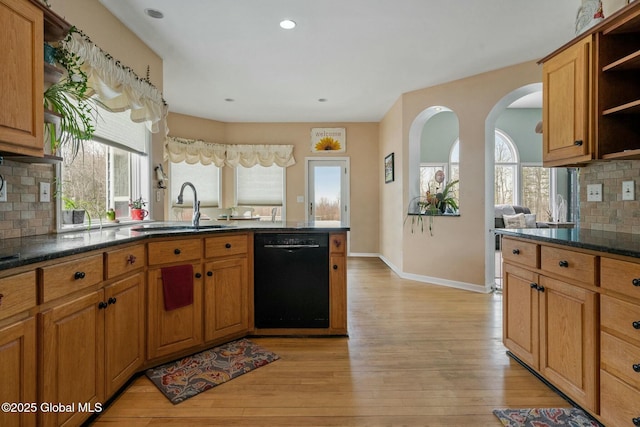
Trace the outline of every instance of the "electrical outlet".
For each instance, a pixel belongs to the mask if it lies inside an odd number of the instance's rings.
[[[588,184],[587,187],[587,201],[594,202],[601,202],[602,200],[602,184]]]
[[[623,181],[622,184],[622,200],[629,200],[633,201],[635,198],[635,183],[632,179],[631,181]]]
[[[50,194],[50,183],[48,182],[40,182],[40,202],[49,202],[51,201]]]
[[[0,202],[6,202],[7,200],[7,183],[2,176],[1,174],[0,176],[0,186],[2,187],[0,190]]]

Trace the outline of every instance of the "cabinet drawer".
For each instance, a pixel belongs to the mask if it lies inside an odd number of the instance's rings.
[[[24,273],[11,276],[0,279],[0,320],[13,315],[30,309],[36,306],[37,302],[36,297],[36,274],[34,271]]]
[[[638,343],[640,343],[640,306],[605,295],[601,295],[601,329],[609,331],[636,341]]]
[[[600,261],[600,286],[604,289],[615,291],[634,298],[640,299],[640,264],[602,257]]]
[[[606,426],[617,426],[622,427],[627,426],[632,427],[635,425],[633,420],[640,417],[640,391],[630,386],[614,376],[601,369],[601,387],[600,391],[601,405],[601,409],[600,413]]]
[[[41,269],[42,275],[42,302],[47,302],[74,292],[91,286],[100,283],[103,279],[103,258],[102,254],[98,254],[92,256],[62,263],[52,266],[45,267]]]
[[[202,241],[198,238],[193,239],[183,239],[160,242],[153,242],[148,244],[149,265],[164,264],[190,260],[196,260],[200,258],[202,253]]]
[[[536,268],[538,267],[538,245],[534,243],[520,241],[507,238],[502,238],[502,255],[504,260],[518,263],[529,267]]]
[[[596,256],[564,249],[541,246],[541,269],[545,271],[579,281],[588,284],[594,285],[596,282],[595,273],[596,275]]]
[[[205,240],[205,257],[208,258],[225,256],[243,254],[247,253],[248,249],[248,238],[246,234],[239,235],[231,235],[207,238]]]
[[[344,254],[346,249],[346,234],[330,234],[330,253],[335,254]]]
[[[640,389],[640,348],[607,333],[601,332],[601,368],[622,379],[629,384]]]
[[[106,277],[108,279],[116,277],[129,271],[132,271],[144,267],[144,261],[145,249],[143,245],[139,245],[111,251],[105,253]]]

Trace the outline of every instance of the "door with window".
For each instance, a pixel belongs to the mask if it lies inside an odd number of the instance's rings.
[[[318,225],[349,226],[349,158],[316,159],[307,159],[307,212],[306,217],[308,221],[314,221]]]

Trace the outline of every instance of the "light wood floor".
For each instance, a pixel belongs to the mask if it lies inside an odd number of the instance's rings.
[[[282,359],[173,406],[146,377],[139,377],[97,420],[95,426],[310,426],[502,426],[492,412],[494,408],[569,407],[565,401],[505,354],[505,349],[501,343],[501,296],[481,294],[435,286],[400,279],[377,258],[350,258],[348,262],[349,320],[350,338],[252,338],[255,342],[280,355]]]

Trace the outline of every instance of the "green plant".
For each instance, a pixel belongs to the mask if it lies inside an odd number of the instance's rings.
[[[147,204],[142,197],[139,198],[134,200],[130,200],[129,207],[133,209],[143,209],[143,207]]]
[[[65,71],[65,76],[58,82],[53,84],[44,91],[44,107],[60,115],[59,130],[56,130],[56,125],[52,123],[47,124],[48,138],[53,153],[61,144],[71,144],[72,161],[77,156],[81,149],[84,141],[91,139],[95,129],[95,119],[96,111],[95,102],[87,96],[87,75],[81,68],[81,59],[75,54],[66,49],[63,44],[56,48],[55,59]],[[67,37],[71,36],[76,31],[73,27]]]
[[[457,212],[459,207],[456,195],[453,189],[456,184],[458,184],[459,180],[454,180],[445,185],[441,192],[437,187],[435,194],[428,191],[425,196],[417,196],[411,199],[407,208],[407,212],[404,223],[411,217],[411,232],[414,233],[415,228],[419,228],[421,232],[424,232],[424,217],[428,217],[428,226],[429,234],[433,237],[433,217],[444,214],[448,209],[453,213]]]

